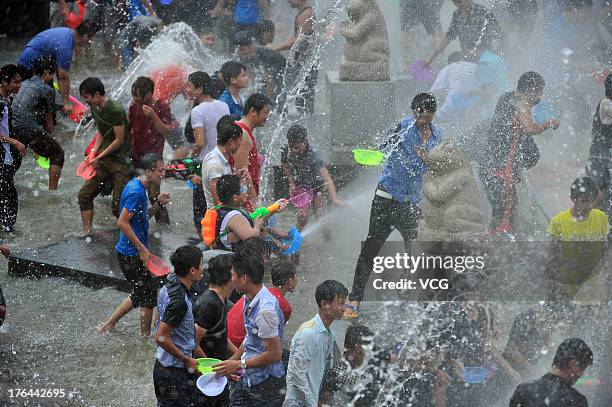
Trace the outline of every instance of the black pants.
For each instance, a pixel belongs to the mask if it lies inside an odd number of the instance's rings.
[[[130,284],[132,290],[130,297],[134,307],[155,308],[157,300],[157,290],[160,283],[160,279],[153,277],[140,259],[138,255],[132,256],[123,256],[117,252],[119,265],[124,275]]]
[[[12,231],[17,219],[18,209],[18,195],[14,183],[14,177],[17,167],[14,165],[8,165],[0,164],[0,231]],[[0,145],[0,149],[4,147]]]
[[[53,137],[53,136],[43,129],[39,127],[25,127],[14,129],[16,139],[32,149],[38,155],[49,159],[51,165],[56,165],[63,168],[64,160],[64,152],[61,146]]]
[[[195,406],[196,387],[195,384],[196,379],[195,375],[189,373],[186,368],[165,367],[158,361],[156,360],[153,372],[153,377],[155,393],[158,407],[190,407]]]
[[[207,205],[204,193],[203,185],[195,185],[196,188],[193,191],[193,219],[196,230],[199,238],[201,238],[201,222],[204,216],[207,209]]]
[[[366,285],[369,279],[372,270],[374,257],[378,254],[390,234],[394,228],[398,230],[403,237],[406,250],[409,250],[411,240],[416,238],[417,234],[417,222],[420,211],[419,207],[408,202],[404,203],[375,195],[372,204],[370,216],[368,234],[365,241],[362,246],[357,263],[351,292],[349,296],[349,301],[362,301]]]
[[[480,169],[480,176],[483,186],[483,188],[492,207],[492,211],[491,228],[496,228],[503,222],[504,212],[508,200],[511,200],[511,207],[509,220],[510,226],[514,225],[517,200],[515,182],[513,181],[510,191],[511,197],[509,197],[505,187],[503,179],[497,176],[491,174],[487,171]]]

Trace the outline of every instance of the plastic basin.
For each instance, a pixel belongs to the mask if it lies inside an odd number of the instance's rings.
[[[166,262],[160,258],[150,253],[149,259],[147,263],[147,267],[151,274],[158,276],[164,276],[169,273],[170,269]]]
[[[47,158],[41,156],[37,156],[39,157],[36,159],[37,164],[42,168],[45,169],[49,169],[50,167],[50,160]]]
[[[464,367],[462,370],[463,381],[467,383],[474,384],[479,384],[485,382],[489,375],[489,369],[482,367]]]
[[[226,376],[221,376],[214,374],[206,374],[199,377],[196,382],[197,387],[204,395],[212,397],[219,395],[223,392],[228,382]]]
[[[199,371],[201,374],[205,374],[214,373],[212,366],[221,362],[221,360],[213,358],[198,358],[200,359],[196,359],[198,372]]]
[[[76,175],[87,181],[88,180],[89,180],[96,176],[96,172],[94,168],[88,161],[84,160],[78,167],[76,171]]]
[[[384,160],[384,155],[381,151],[373,150],[356,149],[352,150],[355,160],[358,164],[372,166],[377,166],[381,164]]]
[[[543,124],[549,120],[554,119],[558,119],[562,113],[550,103],[546,101],[541,101],[537,105],[532,108],[532,118],[535,123],[539,124]]]
[[[289,255],[294,253],[299,250],[304,240],[301,233],[294,227],[289,230],[289,239],[284,239],[281,241],[285,244],[289,244],[289,246],[282,254]]]

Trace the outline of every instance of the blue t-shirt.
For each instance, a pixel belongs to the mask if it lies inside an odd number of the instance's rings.
[[[36,35],[25,47],[18,60],[18,65],[22,66],[28,69],[33,69],[35,61],[41,57],[50,57],[54,58],[58,66],[65,71],[70,71],[74,45],[73,30],[66,27],[59,27],[46,30]]]
[[[234,19],[236,24],[246,25],[250,25],[255,24],[259,21],[260,17],[260,9],[259,0],[238,0],[236,4]]]
[[[148,248],[148,236],[149,224],[147,212],[148,207],[147,194],[143,185],[137,177],[126,184],[120,198],[119,214],[125,209],[134,214],[130,221],[130,225],[140,242]],[[138,250],[129,240],[122,231],[116,246],[116,251],[120,254],[126,256],[133,256],[138,255]]]
[[[244,102],[241,98],[240,103],[236,103],[236,102],[231,94],[227,88],[220,96],[218,100],[223,102],[227,104],[229,108],[230,114],[235,120],[240,120],[243,115],[243,110]]]

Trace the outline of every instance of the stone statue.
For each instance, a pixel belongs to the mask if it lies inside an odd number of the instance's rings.
[[[427,160],[428,171],[423,178],[422,195],[422,207],[423,219],[419,222],[418,233],[419,244],[429,253],[444,252],[448,254],[479,245],[488,237],[488,229],[484,217],[483,199],[469,161],[463,151],[457,147],[453,141],[447,139],[438,146],[430,151]],[[448,244],[430,244],[426,242],[448,242]]]
[[[389,48],[387,28],[384,18],[375,0],[349,0],[347,8],[349,21],[344,21],[341,26],[341,33],[346,39],[344,50],[344,58],[340,67],[339,76],[340,81],[389,81]]]

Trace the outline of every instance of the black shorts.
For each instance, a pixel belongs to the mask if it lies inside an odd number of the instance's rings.
[[[134,307],[152,308],[156,306],[157,298],[157,291],[160,284],[160,279],[153,277],[138,256],[123,256],[117,252],[119,265],[124,275],[130,284],[132,291],[130,297]]]
[[[175,150],[180,147],[188,146],[189,144],[185,138],[184,133],[184,129],[181,127],[175,127],[166,137],[166,141],[174,151]]]
[[[64,163],[64,152],[62,148],[52,135],[40,127],[22,127],[14,129],[15,138],[25,145],[29,147],[37,154],[50,160],[51,165],[56,165],[62,167]]]
[[[409,27],[415,27],[418,23],[422,23],[427,33],[431,35],[441,30],[440,15],[440,11],[443,0],[400,0],[400,28],[404,31],[408,31]]]

